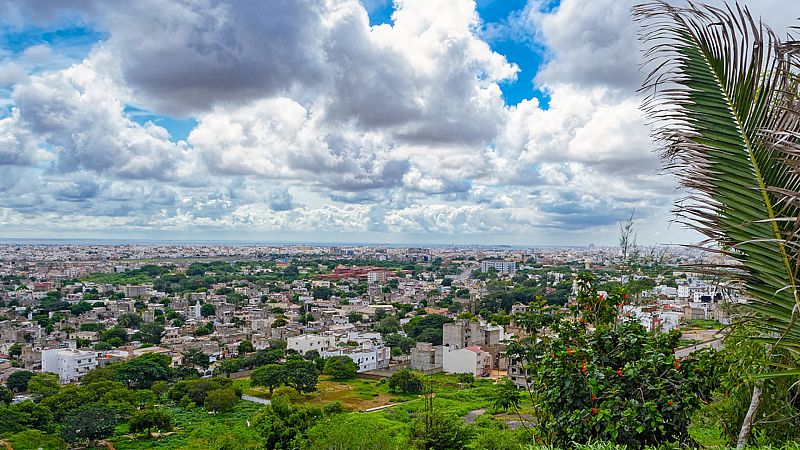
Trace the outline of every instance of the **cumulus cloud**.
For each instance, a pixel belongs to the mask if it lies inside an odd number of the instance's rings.
[[[672,178],[657,175],[660,166],[638,108],[639,48],[629,10],[634,0],[561,1],[555,9],[535,0],[500,24],[483,24],[474,0],[396,0],[391,22],[371,27],[368,12],[387,6],[385,0],[234,2],[219,0],[146,0],[121,4],[92,0],[53,2],[0,0],[7,26],[80,24],[102,32],[104,37],[74,63],[56,48],[38,43],[16,54],[0,54],[0,192],[7,201],[0,208],[0,225],[9,230],[33,223],[76,229],[175,230],[295,230],[319,237],[333,232],[393,235],[495,236],[501,242],[513,236],[551,237],[558,228],[568,240],[614,236],[617,222],[635,207],[642,222],[653,226],[652,239],[662,240],[675,187]],[[519,69],[485,40],[504,34],[544,50],[545,61],[532,83],[548,95],[547,108],[534,99],[506,106],[500,88],[519,77]],[[175,139],[167,128],[125,113],[132,110],[197,120],[185,140]],[[800,7],[775,0],[761,0],[750,7],[781,28]]]

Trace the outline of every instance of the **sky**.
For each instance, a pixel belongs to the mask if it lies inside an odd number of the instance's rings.
[[[640,244],[693,243],[701,239],[674,223],[673,205],[684,194],[670,175],[664,174],[639,108],[642,58],[630,12],[632,0],[272,0],[243,2],[216,0],[141,0],[133,2],[94,0],[0,0],[0,171],[0,237],[164,239],[547,245],[615,244],[621,222],[635,211],[637,238]],[[783,36],[800,15],[800,1],[745,0],[740,2]]]

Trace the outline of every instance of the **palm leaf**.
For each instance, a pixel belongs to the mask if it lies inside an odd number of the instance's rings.
[[[643,87],[649,94],[642,108],[654,125],[654,134],[668,168],[691,193],[686,201],[677,205],[678,220],[705,235],[729,261],[715,267],[735,280],[751,300],[748,306],[764,339],[800,353],[800,327],[797,322],[799,300],[797,283],[800,242],[797,220],[800,188],[798,140],[800,125],[797,113],[795,73],[797,67],[792,47],[783,45],[771,30],[754,20],[746,8],[728,6],[724,9],[690,3],[689,8],[675,8],[662,0],[634,7],[634,16],[642,25],[641,37],[648,47],[646,53],[647,65],[653,67]]]

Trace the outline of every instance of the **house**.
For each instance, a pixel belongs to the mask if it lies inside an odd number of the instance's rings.
[[[433,344],[425,342],[418,342],[415,347],[411,349],[410,362],[410,368],[421,371],[425,373],[435,373],[443,370],[443,346],[434,346]]]
[[[315,350],[321,353],[326,349],[335,346],[335,337],[326,335],[306,334],[287,338],[287,349],[292,349],[297,350],[300,354],[304,354],[309,351]]]
[[[59,382],[64,384],[77,381],[89,371],[98,367],[97,352],[72,349],[52,349],[42,351],[42,372],[56,373],[59,377]]]
[[[492,358],[490,354],[482,350],[477,345],[464,348],[458,349],[444,347],[442,360],[443,366],[443,370],[448,373],[468,373],[477,376],[482,376],[490,373],[492,365]]]

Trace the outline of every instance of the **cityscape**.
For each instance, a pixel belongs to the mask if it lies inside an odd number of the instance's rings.
[[[799,2],[778,0],[142,0],[0,0],[0,447],[7,450],[142,449],[233,450],[800,450],[800,78]]]

